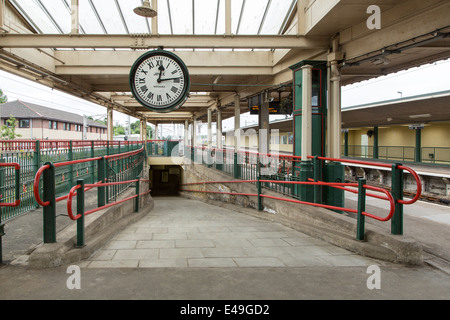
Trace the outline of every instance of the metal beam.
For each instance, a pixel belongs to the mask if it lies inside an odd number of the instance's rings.
[[[157,37],[149,35],[97,35],[85,34],[81,35],[31,34],[2,34],[0,37],[0,47],[7,48],[92,48],[113,48],[146,49],[162,47],[171,48],[190,48],[231,49],[235,48],[248,49],[325,49],[329,47],[329,41],[328,37],[313,37],[289,35],[240,35],[229,37],[221,35],[161,35]]]

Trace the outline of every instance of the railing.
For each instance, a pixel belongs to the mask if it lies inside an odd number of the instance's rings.
[[[68,194],[62,196],[56,197],[56,168],[62,168],[83,163],[96,163],[98,169],[97,182],[86,184],[86,188],[83,188],[83,192],[91,189],[95,187],[98,188],[97,197],[98,208],[105,207],[108,201],[112,200],[116,203],[107,206],[118,204],[117,197],[129,187],[134,181],[129,177],[137,177],[142,170],[145,154],[143,146],[141,149],[120,154],[54,163],[47,163],[38,169],[33,184],[33,192],[37,203],[43,207],[44,223],[44,243],[51,243],[56,242],[56,226],[55,221],[56,211],[56,203],[69,198],[73,189],[72,185]],[[41,176],[43,176],[43,199],[41,198],[39,185]],[[84,184],[84,179],[78,179],[77,182],[83,181]]]
[[[300,181],[298,174],[302,157],[296,156],[273,154],[264,154],[246,151],[235,152],[231,149],[212,149],[201,147],[196,148],[188,147],[185,154],[193,163],[205,165],[222,171],[231,175],[235,178],[247,183],[256,183],[258,188],[264,187],[291,197],[293,199],[277,198],[281,200],[318,206],[334,210],[358,213],[358,230],[364,230],[364,217],[366,216],[383,221],[391,220],[391,233],[396,234],[403,234],[403,205],[413,204],[419,199],[422,191],[420,179],[416,172],[410,168],[397,163],[393,165],[366,161],[320,157],[308,157],[314,165],[314,179],[310,178],[305,181]],[[367,185],[365,180],[359,180],[358,184],[327,182],[321,181],[320,169],[324,161],[328,162],[347,163],[387,168],[392,170],[392,178],[391,193],[384,189]],[[358,197],[358,210],[345,208],[322,203],[320,187],[330,187],[365,195]],[[367,193],[368,196],[386,200],[391,203],[391,209],[386,218],[379,218],[364,211],[365,203],[366,189],[384,193],[385,197],[371,193]],[[403,171],[409,172],[414,177],[417,187],[417,192],[411,200],[403,200]],[[314,188],[314,201],[310,202],[299,199],[296,187],[302,185],[309,185]],[[261,197],[270,197],[262,195],[258,191],[258,194],[234,194],[238,195],[257,196],[260,202]],[[201,184],[214,183],[218,182],[202,182]],[[359,188],[359,192],[350,188]],[[357,238],[362,238],[360,233]]]
[[[136,150],[141,148],[146,144],[142,141],[113,141],[67,140],[0,140],[0,161],[10,162],[14,162],[19,164],[21,168],[20,177],[20,205],[16,207],[8,207],[3,210],[3,219],[8,220],[37,208],[39,205],[36,201],[33,192],[33,184],[35,176],[39,168],[46,163],[56,163],[96,157],[107,156]],[[77,179],[83,178],[88,183],[94,183],[97,178],[97,162],[81,162],[66,166],[56,168],[55,177],[55,184],[57,196],[67,194]]]
[[[361,158],[389,160],[405,162],[414,162],[418,161],[423,163],[427,163],[449,165],[450,163],[450,147],[422,147],[420,151],[420,159],[417,161],[415,154],[415,147],[411,146],[378,146],[378,153],[375,158],[374,146],[356,145],[348,145],[347,147],[342,145],[343,156]]]
[[[151,192],[151,190],[141,193],[140,192],[140,181],[150,181],[148,180],[142,180],[138,177],[137,179],[133,180],[119,182],[109,183],[84,184],[84,180],[81,179],[77,180],[77,185],[71,188],[67,198],[67,210],[69,218],[77,221],[77,242],[76,240],[77,247],[83,247],[85,244],[85,236],[84,217],[88,215],[99,211],[125,202],[130,200],[135,199],[135,205],[134,203],[135,212],[139,212],[139,197],[147,194]],[[135,195],[120,200],[113,203],[106,204],[90,210],[85,211],[85,191],[91,188],[97,187],[98,188],[103,188],[106,186],[112,186],[128,184],[134,182],[136,191]],[[72,197],[76,194],[77,198],[77,215],[73,215],[72,204]]]
[[[7,163],[1,162],[5,160],[0,159],[0,264],[3,263],[2,252],[2,237],[5,235],[4,230],[4,225],[2,222],[3,211],[5,207],[6,208],[16,207],[20,205],[20,165],[17,163]],[[12,176],[11,174],[7,175],[4,171],[9,167],[13,168],[15,173],[14,175],[15,177],[13,181],[7,178]],[[6,202],[13,199],[15,199],[15,202]]]
[[[178,156],[181,154],[179,149],[180,145],[180,140],[148,140],[147,143],[147,150],[148,156],[161,156],[163,157]]]

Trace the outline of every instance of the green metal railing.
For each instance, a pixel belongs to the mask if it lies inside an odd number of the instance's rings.
[[[39,206],[34,197],[33,192],[33,181],[38,170],[44,163],[57,163],[82,159],[92,157],[112,155],[136,150],[146,145],[141,141],[99,141],[77,140],[70,141],[66,140],[0,140],[0,161],[17,163],[21,166],[19,191],[21,201],[19,206],[4,208],[1,218],[4,221],[8,220],[35,209]],[[83,179],[87,183],[94,183],[98,178],[98,170],[97,163],[77,163],[69,166],[56,168],[55,175],[55,186],[57,196],[68,193],[71,187],[75,184],[77,179]],[[4,196],[7,202],[16,196],[12,193],[9,193]],[[11,179],[12,173],[5,172],[6,179]]]
[[[398,163],[392,165],[358,160],[325,158],[316,156],[307,158],[312,162],[313,170],[313,177],[302,180],[298,173],[299,166],[302,161],[301,157],[277,154],[266,154],[243,151],[236,152],[232,149],[216,149],[204,147],[196,147],[188,146],[185,151],[186,163],[200,164],[212,168],[217,169],[245,182],[255,184],[259,194],[250,194],[258,197],[258,208],[260,208],[261,196],[261,188],[265,188],[285,195],[292,199],[280,199],[280,200],[328,207],[339,212],[351,210],[337,206],[322,197],[324,188],[332,188],[357,193],[354,189],[347,187],[359,188],[362,194],[361,188],[375,190],[376,187],[366,185],[366,180],[360,181],[360,185],[334,181],[323,181],[323,176],[324,163],[349,163],[361,165],[371,165],[377,167],[388,168],[392,171],[391,192],[385,199],[393,198],[394,212],[383,221],[391,220],[391,234],[403,235],[403,205],[415,203],[420,197],[422,190],[420,179],[415,171]],[[416,195],[411,200],[403,200],[403,177],[404,171],[410,173],[416,181],[417,189]],[[356,212],[359,216],[358,225],[362,230],[357,237],[361,239],[361,232],[364,233],[363,226],[365,221],[360,217],[365,208],[365,202],[360,202]],[[311,201],[306,201],[300,192],[312,194]],[[382,199],[378,195],[370,194],[370,196]],[[213,182],[202,182],[196,184],[215,183]],[[376,189],[380,191],[387,192],[386,190]],[[201,193],[210,191],[197,191]],[[365,213],[363,215],[374,217]]]
[[[354,145],[349,145],[347,146],[343,145],[342,148],[343,152],[343,156],[346,156],[358,158],[379,159],[406,162],[417,162],[416,155],[416,148],[409,146],[378,146],[378,155],[375,157],[376,153],[374,150],[374,146]],[[450,148],[446,147],[422,147],[421,149],[419,162],[434,164],[450,164]]]
[[[38,204],[43,207],[44,243],[52,243],[56,242],[56,206],[57,202],[67,199],[73,195],[74,189],[73,185],[70,186],[70,190],[64,195],[58,197],[57,177],[57,171],[69,167],[82,164],[87,164],[87,167],[93,167],[96,163],[97,173],[84,179],[77,179],[76,185],[81,185],[80,180],[87,187],[84,191],[96,187],[97,189],[97,200],[98,208],[104,208],[122,202],[117,200],[118,196],[124,192],[136,180],[131,180],[130,177],[136,178],[141,174],[146,155],[145,148],[118,154],[87,158],[55,163],[48,162],[38,169],[33,184],[33,194]],[[86,180],[90,180],[93,176],[96,180],[89,183],[85,183]],[[41,177],[42,175],[42,188],[39,187]],[[84,196],[79,201],[84,203]]]

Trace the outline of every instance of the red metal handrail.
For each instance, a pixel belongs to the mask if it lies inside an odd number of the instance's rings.
[[[71,220],[77,220],[83,215],[79,214],[74,217],[72,209],[72,199],[75,194],[76,196],[76,190],[81,188],[81,185],[76,185],[72,187],[67,196],[67,211],[69,216]],[[103,209],[108,208],[135,198],[149,193],[152,191],[150,190],[146,191],[146,192],[134,195],[118,201],[96,208],[84,212],[85,216]],[[87,184],[84,186],[88,188],[109,186],[113,185],[126,184],[134,182],[143,181],[150,181],[148,180],[135,179],[133,180],[124,181],[118,182],[114,182],[99,184]]]
[[[42,174],[45,170],[50,168],[49,164],[40,167],[37,172],[33,184],[33,192],[37,203],[44,207],[50,205],[50,201],[43,202],[40,197],[39,190],[39,184],[40,178]],[[60,167],[68,165],[100,160],[103,157],[95,157],[93,158],[82,159],[56,163],[52,165],[55,167]],[[127,157],[141,152],[145,149],[143,148],[136,150],[114,155],[104,156],[105,159],[109,159]],[[66,198],[67,198],[67,195],[56,199],[57,202]],[[96,184],[102,183],[101,181]]]
[[[416,172],[412,169],[408,167],[400,164],[397,168],[401,170],[405,170],[409,172],[414,178],[417,186],[417,190],[415,196],[410,200],[406,200],[398,199],[397,202],[403,204],[407,204],[407,205],[415,203],[420,197],[422,192],[422,188],[420,178]],[[382,163],[365,161],[346,159],[333,158],[323,157],[318,157],[318,159],[323,160],[338,162],[349,163],[364,165],[376,166],[386,168],[392,168],[392,164],[386,164]],[[309,159],[314,159],[314,156],[308,156]]]
[[[380,221],[387,221],[391,219],[395,211],[395,202],[390,192],[382,188],[368,185],[363,185],[363,188],[384,193],[386,198],[378,196],[376,197],[384,200],[388,200],[390,204],[389,214],[384,218],[382,218],[367,212],[362,212],[363,215],[367,216]],[[313,203],[299,200],[278,197],[261,194],[259,196],[279,200],[303,204],[320,207],[328,209],[345,211],[347,212],[358,213],[359,210],[322,204]],[[337,183],[331,182],[291,181],[269,180],[259,180],[261,182],[271,183],[292,184],[320,185],[323,186],[343,186],[358,187],[358,184],[354,183]],[[213,181],[181,184],[181,186],[197,185],[202,184],[225,183],[246,183],[257,182],[258,180],[235,180],[231,181]],[[227,194],[253,196],[257,196],[259,194],[245,193],[221,192],[219,191],[195,190],[189,190],[181,189],[181,191],[206,193]],[[365,194],[369,196],[373,196],[373,194]]]

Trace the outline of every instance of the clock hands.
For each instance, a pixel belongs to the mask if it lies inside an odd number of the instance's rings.
[[[158,76],[157,82],[159,83],[164,80],[161,79],[162,72],[166,70],[165,69],[162,65],[159,67],[160,74],[159,72],[159,78]]]
[[[161,78],[163,71],[165,71],[165,68],[161,65],[159,68],[160,73],[159,74],[157,81],[159,83],[163,82],[164,81],[174,80],[181,79],[181,77],[170,78],[162,79]]]
[[[181,77],[177,77],[175,78],[171,78],[161,79],[160,78],[158,82],[166,81],[170,80],[174,80],[181,79]]]

